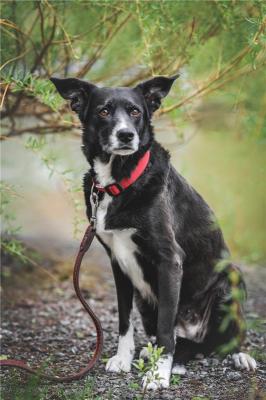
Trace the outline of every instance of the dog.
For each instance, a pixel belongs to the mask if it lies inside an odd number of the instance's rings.
[[[119,337],[117,353],[107,361],[106,370],[111,372],[130,371],[135,349],[134,340],[134,330],[131,318],[133,298],[139,311],[146,334],[156,338],[156,345],[164,349],[157,363],[157,378],[146,375],[143,384],[146,389],[168,388],[172,373],[185,373],[184,364],[199,353],[207,355],[224,347],[231,353],[236,367],[248,370],[256,370],[256,361],[247,354],[238,351],[244,336],[244,320],[241,300],[233,293],[244,293],[243,277],[230,260],[229,252],[213,212],[202,198],[171,165],[169,153],[155,140],[151,120],[154,112],[160,107],[162,99],[166,97],[178,75],[171,77],[158,76],[143,82],[134,87],[101,88],[91,83],[74,78],[50,78],[60,95],[70,102],[72,110],[78,114],[83,130],[83,152],[91,168],[84,178],[84,190],[88,219],[92,217],[91,193],[97,193],[99,200],[96,216],[96,235],[110,257],[117,292],[119,319]]]

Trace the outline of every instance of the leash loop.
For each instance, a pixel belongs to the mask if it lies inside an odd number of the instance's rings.
[[[80,271],[82,260],[85,254],[90,247],[95,235],[95,225],[90,224],[87,228],[81,243],[75,262],[73,274],[73,282],[75,291],[77,296],[84,308],[91,318],[94,324],[97,336],[96,345],[92,358],[88,362],[88,364],[77,372],[66,376],[61,376],[45,374],[38,368],[31,368],[25,361],[14,359],[0,360],[0,366],[5,367],[15,367],[26,371],[31,374],[34,374],[46,379],[57,382],[69,382],[80,379],[87,375],[88,373],[94,366],[100,357],[103,345],[103,333],[100,321],[86,301],[80,289],[79,281]],[[96,223],[96,212],[98,205],[98,196],[96,193],[96,198],[93,194],[94,213],[93,215],[95,219],[91,220],[93,224]]]

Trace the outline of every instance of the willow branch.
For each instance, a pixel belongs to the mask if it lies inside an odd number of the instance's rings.
[[[7,65],[12,62],[24,57],[31,49],[29,49],[27,50],[15,57],[8,60],[3,64],[0,67],[0,71]]]
[[[5,97],[8,89],[10,85],[11,84],[7,84],[5,87],[3,95],[1,100],[0,109],[1,110],[3,106]]]
[[[204,95],[207,95],[212,92],[222,88],[224,86],[228,83],[237,79],[238,79],[243,76],[253,73],[257,72],[258,70],[266,65],[266,63],[263,63],[256,68],[257,69],[252,68],[248,69],[245,69],[229,77],[225,80],[223,81],[219,84],[215,86],[210,88],[206,91],[205,90]]]
[[[66,132],[72,131],[71,132],[72,135],[80,137],[82,135],[73,129],[74,128],[78,128],[74,125],[75,124],[66,126],[67,125],[53,124],[55,125],[43,126],[35,126],[26,128],[18,129],[12,129],[12,130],[9,134],[3,135],[0,136],[0,139],[3,140],[13,137],[22,135],[26,133],[43,134],[54,134]]]
[[[40,269],[57,283],[59,282],[59,279],[53,274],[48,270],[40,264],[39,264],[34,260],[32,258],[25,254],[23,254],[23,259],[30,264],[35,267],[41,268]],[[0,245],[7,253],[10,253],[10,249],[7,243],[4,242],[6,241],[1,240]],[[12,250],[12,254],[17,256],[20,257],[21,257],[21,253],[18,252],[13,249]]]
[[[41,63],[44,57],[50,46],[54,37],[56,28],[56,16],[53,17],[53,21],[52,30],[50,36],[48,40],[44,45],[41,50],[38,56],[36,57],[35,62],[32,68],[31,69],[31,73],[35,71],[35,70]]]
[[[190,95],[181,100],[181,101],[163,109],[159,110],[157,114],[158,116],[164,114],[168,113],[190,102],[195,98],[207,91],[214,83],[220,80],[229,74],[244,58],[252,49],[252,45],[248,45],[233,59],[229,65],[222,70],[207,82],[202,87],[198,89]],[[255,45],[260,35],[264,31],[266,24],[266,17],[262,23],[259,29],[255,35],[252,41]]]
[[[114,37],[122,28],[128,21],[131,17],[131,14],[128,14],[123,20],[114,30],[110,32],[109,36],[97,49],[92,57],[81,69],[77,74],[77,77],[80,78],[84,76],[91,68],[99,58],[103,52],[108,46]]]
[[[42,41],[42,44],[45,45],[45,41],[44,26],[44,18],[42,10],[41,5],[38,1],[37,4],[37,6],[40,18],[40,29]]]

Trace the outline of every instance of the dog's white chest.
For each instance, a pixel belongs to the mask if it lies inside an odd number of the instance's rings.
[[[101,240],[109,247],[112,254],[112,257],[116,259],[121,269],[130,279],[135,288],[137,288],[142,296],[152,302],[156,301],[155,295],[152,291],[150,286],[144,279],[142,270],[138,263],[136,258],[137,248],[136,244],[133,242],[132,237],[136,230],[134,228],[119,230],[120,229],[108,230],[105,227],[105,220],[109,204],[113,199],[107,195],[105,195],[104,199],[101,201],[97,211],[97,218],[96,231]]]

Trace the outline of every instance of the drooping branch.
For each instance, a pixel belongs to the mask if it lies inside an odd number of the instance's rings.
[[[251,44],[247,45],[237,56],[233,58],[229,64],[214,75],[209,78],[207,82],[206,82],[199,88],[190,95],[180,100],[179,102],[158,111],[157,116],[163,115],[168,113],[174,110],[179,108],[185,104],[189,103],[196,98],[210,92],[210,87],[216,83],[217,81],[221,81],[224,77],[228,76],[233,70],[237,69],[237,67],[241,62],[252,50],[252,44],[255,44],[259,38],[260,35],[264,32],[266,25],[266,17],[261,24],[253,39]],[[227,80],[231,81],[239,76],[239,74],[235,74],[234,78]],[[246,72],[252,72],[252,68],[251,68]],[[218,86],[221,87],[223,83]],[[227,82],[225,80],[224,84]]]
[[[44,126],[40,126],[38,125],[26,128],[17,129],[13,129],[9,133],[5,135],[5,134],[0,136],[0,140],[5,140],[16,136],[20,136],[26,133],[33,133],[37,135],[48,134],[69,133],[72,135],[79,137],[81,136],[81,130],[74,124],[68,124],[64,125],[54,123],[56,124],[52,124]]]
[[[130,12],[113,30],[111,29],[110,28],[106,39],[99,45],[94,53],[88,62],[78,71],[77,76],[79,78],[81,78],[85,76],[89,71],[98,59],[99,59],[103,52],[120,30],[124,27],[131,17],[131,16]]]
[[[104,58],[114,41],[128,23],[138,29],[136,35],[139,46],[140,55],[148,51],[157,34],[156,27],[147,28],[145,14],[139,14],[140,10],[134,11],[134,7],[125,7],[123,3],[115,2],[92,23],[92,27],[89,31],[84,29],[80,32],[68,32],[63,15],[58,12],[57,4],[46,0],[41,3],[37,3],[30,21],[30,27],[26,29],[19,25],[16,18],[12,21],[5,19],[0,20],[0,24],[4,29],[11,41],[20,43],[19,51],[15,56],[5,61],[0,69],[5,72],[10,63],[11,71],[28,62],[28,70],[33,73],[29,80],[18,79],[18,86],[13,78],[5,80],[1,88],[2,98],[0,102],[2,110],[2,118],[8,118],[7,131],[6,136],[12,137],[28,132],[39,134],[49,132],[70,132],[70,126],[75,127],[75,123],[66,126],[63,115],[69,114],[68,105],[60,106],[60,114],[54,114],[54,110],[57,106],[55,101],[49,108],[49,94],[53,99],[53,93],[49,91],[45,92],[45,86],[35,78],[37,74],[40,79],[48,79],[52,73],[68,76],[69,71],[74,67],[75,71],[73,75],[82,78],[90,71],[97,61]],[[204,25],[197,15],[193,18],[188,17],[182,28],[178,27],[176,35],[165,36],[160,45],[148,52],[150,59],[143,65],[139,63],[140,56],[134,58],[133,53],[119,66],[116,80],[119,85],[131,86],[155,74],[171,75],[183,66],[189,65],[193,57],[192,48],[197,49],[199,44],[203,44],[212,37],[218,35],[224,28],[217,18]],[[159,111],[157,116],[166,114],[176,109],[216,90],[246,74],[252,73],[252,68],[248,68],[248,57],[265,29],[265,19],[260,25],[250,44],[243,49],[222,68],[208,77],[199,87],[176,103]],[[88,60],[81,66],[73,60],[77,48],[81,49],[78,60],[84,60],[85,53],[83,45],[87,37],[91,43],[94,38],[97,45]],[[34,117],[34,125],[23,129],[19,125],[20,118],[26,114]],[[104,67],[95,77],[95,82],[109,80],[108,70]],[[170,14],[166,12],[163,17],[171,24]],[[166,40],[171,52],[165,52],[164,45]],[[257,68],[264,64],[258,55]],[[103,24],[106,30],[106,34],[100,34]],[[180,42],[176,42],[180,34]],[[39,38],[34,40],[35,34]]]
[[[54,15],[53,20],[52,28],[50,36],[47,41],[43,43],[43,46],[40,52],[37,56],[34,63],[30,71],[32,74],[36,69],[42,62],[43,59],[51,44],[54,37],[56,26],[56,15],[55,17]]]

